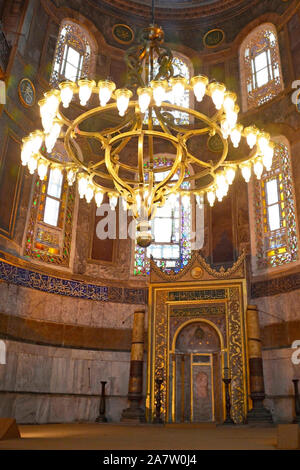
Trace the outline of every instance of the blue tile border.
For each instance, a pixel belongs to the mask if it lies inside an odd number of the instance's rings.
[[[12,265],[4,261],[0,261],[0,279],[6,282],[21,286],[59,295],[104,302],[114,302],[132,304],[140,304],[145,305],[147,302],[147,288],[136,289],[88,284],[84,282],[68,280],[40,273],[24,268]]]

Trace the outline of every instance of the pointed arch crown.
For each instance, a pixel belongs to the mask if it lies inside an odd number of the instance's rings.
[[[281,66],[280,54],[276,27],[271,23],[263,23],[251,31],[244,40],[241,45],[239,54],[241,85],[242,99],[244,112],[249,109],[258,107],[271,100],[282,91],[284,87]]]
[[[50,81],[51,86],[57,86],[59,82],[66,79],[76,81],[81,78],[87,78],[95,71],[95,63],[97,52],[97,44],[94,38],[85,26],[78,23],[73,20],[66,18],[61,23],[56,46]]]

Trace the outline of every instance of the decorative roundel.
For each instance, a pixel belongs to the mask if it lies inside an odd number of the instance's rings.
[[[194,279],[198,279],[202,278],[203,274],[203,269],[199,266],[194,267],[191,271],[191,275]]]
[[[120,43],[123,44],[129,44],[133,41],[134,37],[134,33],[133,31],[128,25],[124,24],[115,24],[112,29],[112,33],[115,40]]]
[[[223,30],[219,29],[214,29],[209,31],[204,35],[203,42],[206,48],[214,48],[221,44],[224,40],[225,38],[225,34]]]
[[[28,107],[32,107],[35,103],[35,98],[36,94],[35,92],[35,88],[32,82],[27,78],[24,78],[19,82],[18,89],[19,98],[23,106]]]
[[[219,153],[223,151],[223,144],[222,140],[218,134],[216,134],[214,135],[209,137],[207,141],[207,146],[209,150],[210,151],[214,153]]]

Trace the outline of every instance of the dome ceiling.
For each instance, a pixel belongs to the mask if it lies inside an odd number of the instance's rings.
[[[156,0],[155,5],[155,18],[160,19],[174,18],[181,19],[196,18],[221,14],[232,11],[235,15],[238,11],[242,12],[245,8],[248,9],[255,4],[259,3],[259,0],[246,1],[244,0]],[[103,0],[96,3],[101,4],[107,4],[116,9],[121,10],[145,17],[150,17],[152,0]]]

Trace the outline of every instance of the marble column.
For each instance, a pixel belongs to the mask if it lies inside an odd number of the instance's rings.
[[[129,407],[122,412],[121,421],[133,420],[138,421],[145,421],[145,411],[139,406],[142,399],[143,389],[143,367],[144,345],[144,326],[145,310],[137,310],[134,314],[132,335],[131,356],[129,380],[128,395]]]
[[[272,423],[272,417],[270,411],[265,408],[263,404],[265,397],[265,393],[263,371],[262,350],[260,334],[259,319],[257,307],[256,305],[248,305],[247,313],[248,350],[250,375],[250,395],[253,405],[252,409],[248,412],[247,421],[249,424],[254,423]]]

